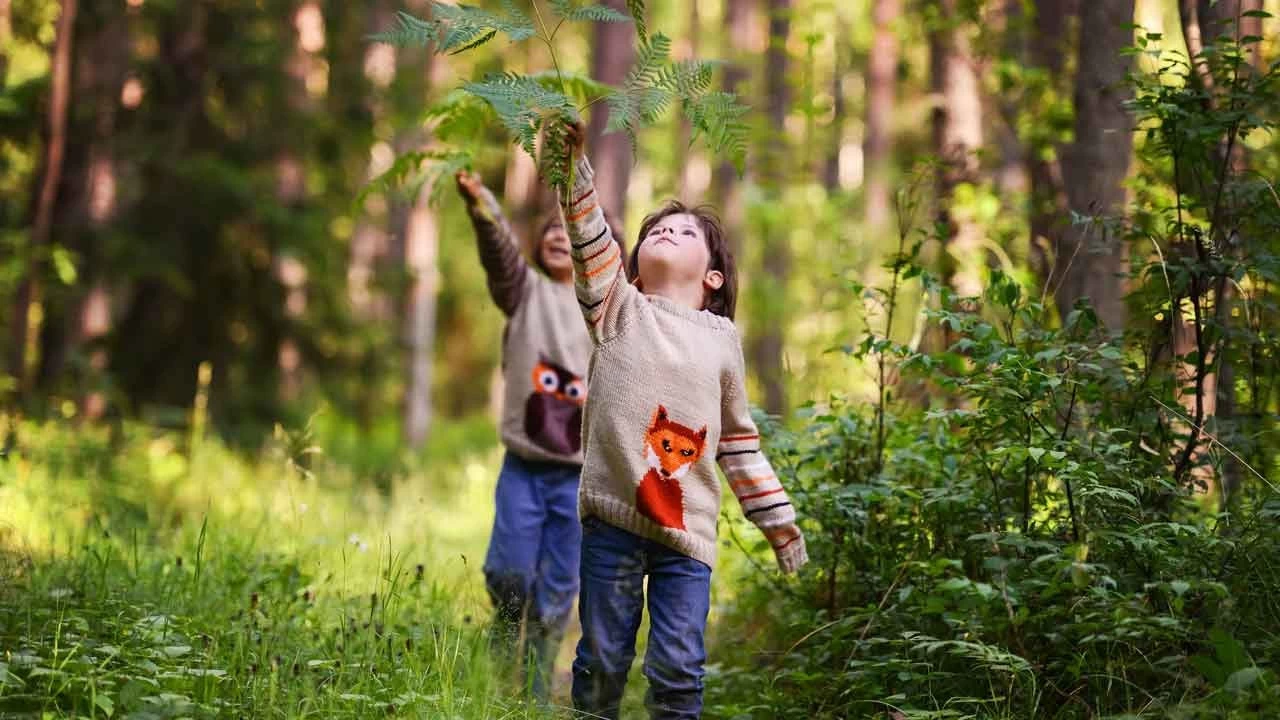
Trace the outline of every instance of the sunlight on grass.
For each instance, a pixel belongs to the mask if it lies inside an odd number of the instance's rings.
[[[507,664],[490,658],[485,630],[489,609],[479,569],[491,519],[497,449],[397,477],[385,492],[322,459],[306,470],[280,446],[249,461],[209,441],[187,449],[174,436],[128,425],[113,436],[106,430],[23,426],[21,449],[0,470],[0,711],[34,717],[49,712],[82,716],[157,718],[188,716],[321,717],[409,716],[539,718],[556,714],[521,702]]]

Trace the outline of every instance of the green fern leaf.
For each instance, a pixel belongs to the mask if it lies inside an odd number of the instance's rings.
[[[425,114],[425,120],[431,124],[432,136],[437,140],[450,144],[469,146],[482,143],[486,138],[486,131],[495,116],[490,106],[479,98],[461,89],[455,89],[429,108]]]
[[[610,112],[607,131],[623,131],[628,135],[634,155],[637,147],[637,132],[640,127],[657,121],[672,99],[671,90],[663,84],[664,76],[672,42],[664,35],[658,32],[639,45],[635,64],[628,74],[621,89],[609,95],[607,99]]]
[[[506,34],[512,41],[521,41],[534,36],[536,31],[532,20],[510,0],[504,0],[502,14],[466,5],[451,5],[432,0],[429,16],[431,20],[424,20],[403,12],[397,14],[397,28],[370,36],[372,40],[402,47],[431,47],[435,53],[461,52],[484,44],[500,33]]]
[[[574,0],[550,0],[550,4],[554,12],[564,20],[574,22],[632,22],[631,17],[610,7],[598,4],[580,5]]]
[[[572,98],[581,105],[585,105],[604,97],[615,91],[612,86],[595,80],[587,75],[570,71],[562,71],[558,73],[553,70],[544,70],[529,75],[548,89],[561,91]]]
[[[463,89],[487,102],[498,116],[500,121],[530,155],[534,157],[537,134],[547,119],[574,115],[576,111],[572,101],[557,90],[546,87],[531,76],[506,73],[489,75],[483,81],[468,83]]]
[[[691,144],[701,136],[705,137],[709,149],[713,155],[727,155],[741,176],[744,169],[749,128],[743,118],[748,111],[747,107],[739,103],[734,95],[717,90],[682,102],[684,112],[692,127]]]
[[[436,202],[443,184],[439,180],[471,166],[472,158],[470,153],[464,151],[432,149],[406,152],[399,155],[389,168],[370,180],[357,195],[356,206],[361,207],[370,195],[393,193],[409,198],[416,197],[424,187],[431,187],[431,201]]]
[[[645,4],[644,0],[627,0],[627,7],[636,28],[637,35],[641,43],[647,42],[647,26],[645,20]]]
[[[658,84],[678,95],[685,97],[689,97],[701,94],[709,90],[711,86],[715,68],[720,64],[714,61],[698,60],[688,60],[674,63],[664,68],[659,71]]]

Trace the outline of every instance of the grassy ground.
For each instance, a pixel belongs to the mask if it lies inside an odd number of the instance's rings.
[[[15,451],[0,461],[0,717],[336,717],[567,718],[568,669],[577,635],[576,619],[561,651],[553,707],[536,708],[522,701],[509,662],[490,656],[487,633],[490,609],[480,568],[492,518],[492,494],[501,453],[487,423],[442,434],[439,447],[391,472],[355,472],[317,452],[312,435],[281,433],[259,457],[247,458],[215,444],[135,425],[115,429],[22,425]],[[623,717],[641,717],[643,686],[637,661]],[[746,560],[730,550],[716,577],[731,577]],[[722,581],[712,597],[719,608],[733,601],[732,588]]]
[[[485,629],[489,611],[479,569],[492,510],[491,497],[498,450],[491,448],[399,474],[383,490],[313,455],[306,443],[287,436],[253,462],[206,442],[193,448],[170,434],[129,426],[113,437],[108,431],[23,427],[19,452],[0,466],[0,716],[166,717],[383,717],[389,714],[457,718],[543,718],[566,714],[523,704],[504,664],[489,655]],[[316,467],[312,474],[297,467],[305,459]]]

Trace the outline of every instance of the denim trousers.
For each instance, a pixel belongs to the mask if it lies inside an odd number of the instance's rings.
[[[573,667],[573,698],[575,709],[590,718],[617,719],[628,673],[635,656],[635,644],[644,605],[646,575],[650,629],[643,670],[649,685],[644,701],[652,719],[683,720],[701,717],[705,654],[704,636],[709,609],[711,568],[699,561],[591,516],[583,520],[579,613],[583,632]]]
[[[495,519],[484,567],[487,589],[495,608],[494,648],[511,659],[524,662],[526,687],[538,698],[546,697],[553,664],[578,591],[579,556],[581,545],[581,528],[576,511],[580,466],[526,460],[507,452],[495,491]]]

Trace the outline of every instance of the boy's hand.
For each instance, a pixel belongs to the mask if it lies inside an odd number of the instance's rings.
[[[479,200],[482,195],[485,187],[482,180],[478,174],[464,170],[460,170],[455,173],[455,178],[459,192],[468,202],[473,204]]]
[[[564,131],[566,140],[566,144],[574,159],[581,157],[585,151],[586,133],[586,129],[581,120],[564,121]]]

